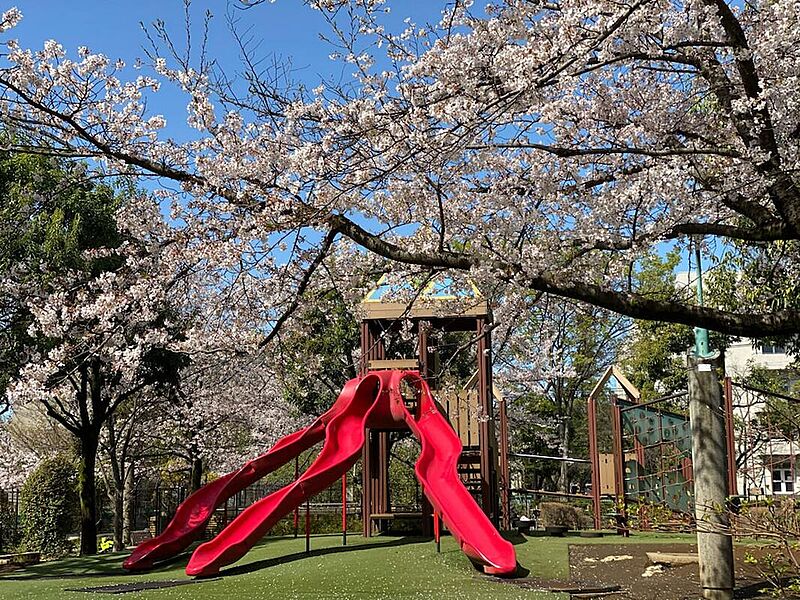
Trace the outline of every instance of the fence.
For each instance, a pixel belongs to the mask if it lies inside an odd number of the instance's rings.
[[[151,536],[160,534],[173,517],[177,508],[190,494],[189,488],[184,486],[165,485],[155,482],[144,481],[136,486],[130,499],[130,527],[132,531],[146,532]],[[249,506],[284,486],[289,481],[269,481],[254,484],[233,495],[214,512],[205,533],[206,538],[212,537]],[[312,532],[319,533],[341,530],[342,498],[342,485],[335,485],[315,496],[308,504]],[[21,518],[19,490],[0,490],[0,553],[11,551],[19,543]],[[361,531],[361,504],[360,481],[348,479],[345,507],[349,530]],[[104,491],[98,491],[97,501],[98,519],[98,531],[106,535],[113,530],[113,505]],[[272,531],[276,534],[290,534],[295,527],[294,514],[289,514]],[[297,509],[300,514],[305,515],[306,504]],[[300,529],[304,529],[304,516],[300,521]],[[409,510],[404,503],[401,508]]]
[[[19,490],[0,490],[0,553],[5,553],[10,551],[17,543],[21,534],[20,529]]]

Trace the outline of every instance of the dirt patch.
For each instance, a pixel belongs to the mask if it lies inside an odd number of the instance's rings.
[[[609,596],[616,599],[633,600],[696,600],[699,596],[699,585],[698,565],[690,564],[654,569],[645,552],[690,553],[698,552],[696,546],[691,544],[641,544],[569,545],[570,581],[583,586],[619,586],[620,591]],[[745,548],[735,548],[736,598],[765,598],[757,591],[767,586],[754,565],[744,563]],[[758,556],[764,552],[756,548],[748,548],[749,553]]]

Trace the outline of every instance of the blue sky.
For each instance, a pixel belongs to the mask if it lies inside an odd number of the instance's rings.
[[[3,10],[15,5],[23,12],[24,20],[9,34],[19,40],[22,47],[37,49],[48,39],[56,39],[73,57],[78,46],[88,46],[92,51],[103,53],[113,60],[120,59],[131,65],[137,57],[144,57],[143,49],[148,43],[139,23],[151,24],[161,18],[181,45],[184,40],[184,0],[20,0],[5,3]],[[323,79],[349,79],[351,68],[330,60],[331,47],[320,39],[319,34],[327,30],[327,25],[321,15],[298,0],[279,0],[244,10],[233,0],[192,0],[191,11],[194,27],[195,47],[199,45],[204,13],[209,9],[214,16],[209,37],[209,55],[216,59],[228,75],[237,72],[240,64],[239,50],[232,41],[226,18],[227,13],[239,16],[242,27],[253,26],[253,35],[262,40],[258,50],[259,57],[274,55],[285,61],[290,59],[293,69],[293,78],[313,88]],[[186,97],[165,87],[158,95],[157,104],[151,104],[152,113],[165,115],[168,119],[168,133],[180,139],[190,133],[185,124]],[[410,17],[417,21],[438,20],[440,2],[391,1],[391,25],[401,28],[404,18]],[[128,74],[133,78],[138,74],[132,71]]]
[[[184,40],[184,0],[19,0],[4,4],[3,10],[16,5],[24,14],[23,22],[9,34],[19,39],[21,46],[36,49],[49,39],[58,40],[73,57],[78,46],[84,45],[115,60],[122,59],[130,66],[137,57],[144,57],[144,48],[148,42],[139,23],[151,24],[158,19],[163,19],[179,44]],[[351,66],[331,61],[329,55],[333,49],[318,36],[328,27],[321,15],[298,0],[275,0],[243,11],[235,0],[193,0],[191,7],[195,44],[199,44],[203,18],[208,9],[214,16],[210,30],[209,55],[215,58],[229,76],[240,68],[239,50],[232,41],[226,18],[227,13],[239,16],[242,27],[253,26],[253,35],[262,41],[258,49],[259,56],[275,55],[291,62],[295,79],[313,88],[323,79],[349,79]],[[183,140],[197,134],[185,124],[187,97],[167,85],[150,103],[150,114],[162,114],[168,118],[167,135]],[[437,21],[444,2],[404,0],[390,1],[391,13],[387,23],[396,31],[403,29],[403,20],[408,17],[421,24],[427,21]],[[128,75],[133,78],[139,73],[130,68]],[[672,245],[665,245],[659,249],[664,253]],[[144,185],[148,188],[159,187],[151,182]]]
[[[38,49],[47,39],[54,39],[63,44],[71,56],[81,44],[108,56],[111,60],[122,59],[130,66],[136,58],[144,57],[144,49],[148,42],[140,23],[149,25],[161,18],[181,45],[184,41],[184,9],[182,0],[90,0],[66,2],[62,0],[20,0],[14,3],[24,14],[23,22],[12,33],[23,47]],[[296,69],[296,77],[310,83],[318,81],[321,75],[330,76],[336,67],[328,58],[329,51],[319,39],[318,33],[324,24],[320,15],[298,2],[290,0],[267,4],[244,11],[234,8],[226,0],[195,0],[191,7],[195,44],[199,44],[203,18],[207,8],[214,15],[209,36],[209,52],[229,74],[235,72],[240,64],[238,48],[232,43],[225,15],[229,11],[241,17],[243,25],[254,24],[257,37],[264,39],[259,51],[265,55],[272,53],[291,60]],[[185,124],[186,97],[167,86],[159,92],[157,101],[150,104],[150,112],[168,117],[168,133],[180,139],[190,133]],[[138,73],[131,71],[127,74],[133,79]]]
[[[145,50],[149,43],[141,24],[149,26],[156,20],[163,20],[180,51],[185,47],[185,17],[183,0],[19,0],[2,5],[2,10],[15,6],[24,14],[21,24],[0,38],[16,37],[23,48],[40,49],[47,40],[54,39],[63,45],[69,55],[75,59],[78,46],[88,46],[91,51],[105,54],[112,62],[121,58],[128,66],[120,79],[133,79],[149,70],[138,71],[131,67],[137,58],[146,59]],[[273,56],[292,65],[292,79],[313,88],[324,80],[351,82],[353,66],[330,60],[330,54],[336,49],[319,37],[321,32],[328,33],[329,27],[320,13],[304,5],[301,0],[278,0],[243,10],[237,0],[193,0],[190,9],[195,60],[202,38],[204,17],[207,10],[213,14],[209,31],[208,55],[215,60],[229,78],[241,71],[240,50],[229,31],[228,14],[239,19],[239,31],[252,27],[251,35],[260,41],[257,51],[258,59]],[[186,124],[187,96],[168,83],[157,94],[148,97],[148,115],[164,115],[168,122],[163,134],[182,142],[199,134]],[[391,13],[386,17],[387,25],[395,31],[403,31],[407,17],[420,24],[439,20],[443,3],[400,0],[390,3]],[[139,185],[150,190],[164,187],[175,189],[169,181],[143,180]]]

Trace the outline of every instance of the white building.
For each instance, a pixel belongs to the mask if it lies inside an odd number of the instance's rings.
[[[771,426],[763,412],[770,397],[733,385],[733,397],[737,463],[737,491],[739,495],[754,498],[767,495],[793,495],[800,492],[800,440],[792,439],[778,428]],[[741,338],[726,349],[724,358],[726,375],[735,383],[742,382],[756,367],[773,371],[785,371],[794,361],[794,357],[788,354],[782,345],[745,338]],[[695,288],[695,273],[684,271],[676,274],[676,286],[680,289]]]

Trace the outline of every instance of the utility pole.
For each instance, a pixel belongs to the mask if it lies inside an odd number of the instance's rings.
[[[687,355],[688,373],[689,411],[692,439],[692,454],[694,481],[694,496],[700,578],[703,597],[708,600],[729,600],[733,599],[734,575],[733,547],[726,504],[728,493],[726,472],[726,432],[721,396],[721,388],[715,370],[721,364],[719,351],[709,350],[708,330],[697,327],[695,331],[695,349]],[[699,245],[695,246],[697,270],[697,295],[699,305],[703,306],[702,261]]]

